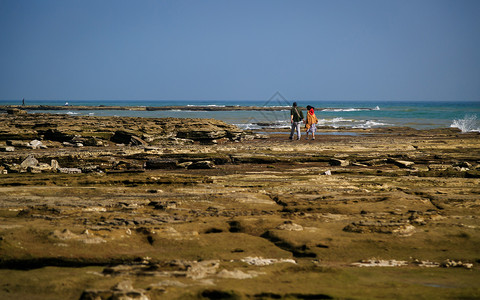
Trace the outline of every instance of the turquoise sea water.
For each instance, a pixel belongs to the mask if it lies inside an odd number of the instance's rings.
[[[228,123],[237,125],[243,128],[260,128],[267,124],[271,127],[289,127],[289,110],[292,101],[288,101],[284,99],[256,100],[136,100],[32,100],[25,99],[25,105],[65,105],[67,101],[69,105],[92,106],[92,110],[77,111],[73,110],[47,112],[76,115],[111,116],[160,117],[198,118],[212,118],[222,120]],[[304,100],[294,100],[302,107],[309,105],[315,106],[319,124],[336,127],[346,127],[365,128],[391,126],[406,126],[419,129],[458,127],[465,131],[480,131],[480,101],[335,101]],[[281,111],[266,111],[262,110],[252,111],[193,111],[188,109],[189,106],[279,106],[285,109]],[[96,110],[95,107],[100,105],[109,106],[144,106],[148,107],[169,106],[183,106],[181,110],[169,111],[140,111]],[[0,100],[0,105],[20,105],[22,100]],[[34,113],[47,111],[30,111]]]

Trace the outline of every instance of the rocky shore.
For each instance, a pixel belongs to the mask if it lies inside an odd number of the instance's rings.
[[[456,129],[416,130],[409,128],[360,129],[355,135],[321,135],[330,128],[319,129],[316,140],[289,141],[287,134],[275,133],[267,135],[249,131],[213,119],[172,119],[109,117],[85,117],[44,114],[29,114],[17,108],[9,108],[7,113],[0,113],[0,282],[0,299],[292,299],[457,298],[472,299],[480,297],[480,252],[480,133],[461,133]]]

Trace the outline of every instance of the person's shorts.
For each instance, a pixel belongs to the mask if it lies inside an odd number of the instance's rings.
[[[316,131],[316,125],[314,124],[313,123],[307,131],[307,133],[315,133]]]

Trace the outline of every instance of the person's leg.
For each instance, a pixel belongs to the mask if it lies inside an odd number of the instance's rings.
[[[291,131],[289,139],[293,139],[295,128],[296,130],[295,122],[292,122],[291,127]]]
[[[297,138],[299,141],[301,137],[301,133],[300,122],[296,122]]]

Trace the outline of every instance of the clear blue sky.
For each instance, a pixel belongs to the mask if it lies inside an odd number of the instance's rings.
[[[0,0],[0,100],[23,99],[130,99],[153,100],[158,99],[265,100],[279,90],[288,99],[342,100],[480,100],[480,0],[338,0],[294,1],[270,0],[239,1],[217,0],[196,1],[173,0],[167,1],[81,0]]]

